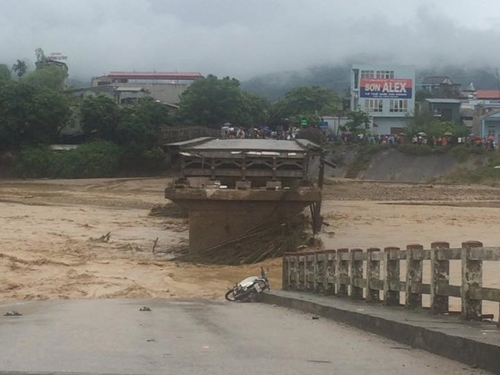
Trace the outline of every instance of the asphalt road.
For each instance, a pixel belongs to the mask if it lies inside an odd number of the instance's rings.
[[[443,374],[487,374],[458,363],[419,350],[415,350],[373,335],[323,319],[314,319],[311,315],[268,305],[228,303],[223,301],[175,300],[67,300],[63,301],[0,303],[0,375],[17,371],[36,373],[72,372],[99,374],[215,374],[219,375],[258,374],[330,374],[410,375]],[[20,317],[2,316],[8,310],[16,310],[24,315]],[[145,305],[151,308],[151,312],[140,312],[139,308]]]

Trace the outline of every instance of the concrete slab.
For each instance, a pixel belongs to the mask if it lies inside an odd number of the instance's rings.
[[[0,303],[0,375],[15,374],[53,374],[57,373],[104,374],[168,374],[185,375],[212,374],[222,375],[248,374],[297,375],[312,374],[431,375],[452,374],[457,375],[486,374],[458,363],[418,350],[324,319],[317,320],[308,315],[288,309],[260,304],[244,304],[209,300],[61,300],[56,301]],[[4,312],[14,309],[22,313],[22,317],[3,317]],[[148,306],[153,311],[139,312],[141,306]]]
[[[267,303],[292,308],[326,317],[391,339],[424,350],[470,365],[475,366],[500,374],[500,332],[495,323],[485,322],[465,322],[451,316],[434,316],[425,311],[416,312],[407,310],[403,307],[386,307],[379,304],[372,304],[361,301],[352,301],[345,299],[292,291],[274,291],[263,296],[263,301]]]

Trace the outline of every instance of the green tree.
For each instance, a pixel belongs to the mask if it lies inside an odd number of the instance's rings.
[[[234,123],[241,119],[243,108],[243,98],[239,87],[240,83],[236,79],[227,77],[220,79],[213,75],[210,75],[205,78],[196,81],[181,95],[179,107],[179,115],[181,119],[192,124],[217,128],[226,122],[230,122]]]
[[[80,106],[81,124],[83,132],[88,135],[94,134],[98,138],[110,141],[116,141],[116,133],[120,120],[120,111],[118,106],[114,100],[102,94],[95,96],[96,97],[91,96],[84,98]]]
[[[169,108],[164,104],[156,101],[152,98],[148,97],[140,100],[138,104],[134,108],[134,113],[138,115],[140,118],[148,123],[157,127],[163,125],[168,125],[172,123],[172,119],[169,112]]]
[[[242,91],[241,94],[241,99],[242,99],[240,116],[237,120],[237,122],[243,125],[253,127],[257,127],[264,124],[266,122],[269,104],[266,100],[259,97],[258,96],[248,92]]]
[[[155,145],[159,135],[158,131],[161,124],[157,123],[152,123],[150,117],[148,120],[148,114],[140,113],[137,108],[122,108],[120,111],[120,119],[116,131],[115,141],[120,144],[125,145],[132,145],[141,149],[142,150],[151,147]]]
[[[60,131],[67,123],[70,113],[69,104],[67,96],[49,89],[15,81],[10,81],[0,85],[0,148],[16,148],[23,144],[51,143],[56,139]]]
[[[422,90],[420,90],[416,91],[415,98],[415,99],[417,102],[421,102],[426,99],[429,98],[434,98],[435,96],[431,91],[424,89]]]
[[[47,66],[42,69],[39,69],[28,74],[22,77],[22,81],[30,85],[49,88],[50,89],[58,91],[63,91],[65,87],[64,84],[65,80],[67,77],[67,72],[64,70],[56,66]]]
[[[337,95],[327,88],[316,86],[306,86],[295,88],[286,94],[284,98],[275,103],[271,112],[271,122],[278,123],[287,118],[292,125],[299,126],[302,119],[306,119],[309,125],[317,125],[322,115],[332,114],[336,113],[340,106],[341,102]]]
[[[406,121],[406,132],[410,135],[414,135],[420,132],[424,132],[429,137],[437,136],[436,137],[441,136],[447,132],[450,132],[454,135],[459,136],[463,136],[467,135],[468,131],[465,126],[456,124],[448,121],[441,121],[435,118],[432,114],[427,111],[420,111]]]
[[[11,72],[10,70],[6,64],[0,64],[0,81],[7,81],[11,79]]]
[[[15,73],[19,76],[17,77],[21,77],[25,75],[27,71],[27,65],[25,61],[21,60],[18,59],[16,63],[14,64],[12,68]]]
[[[370,126],[370,119],[368,114],[364,111],[360,110],[350,111],[347,115],[348,120],[345,125],[343,129],[349,129],[353,133],[357,134],[364,133]]]

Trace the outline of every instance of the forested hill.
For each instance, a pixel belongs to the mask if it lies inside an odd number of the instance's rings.
[[[308,86],[315,85],[329,88],[342,96],[348,90],[350,82],[350,64],[341,64],[343,65],[319,66],[312,67],[301,71],[282,72],[266,74],[254,77],[242,83],[242,88],[247,91],[251,92],[271,101],[275,101],[292,89],[299,86]],[[497,77],[497,69],[494,67],[471,68],[455,65],[449,65],[445,66],[441,66],[421,68],[417,67],[416,80],[418,83],[423,77],[435,75],[444,75],[448,76],[456,83],[460,83],[464,89],[470,82],[474,83],[476,89],[500,89]]]
[[[338,94],[342,94],[349,88],[350,80],[350,65],[338,65],[334,66],[322,66],[312,67],[303,71],[298,71],[273,73],[257,76],[242,83],[242,88],[247,91],[251,92],[270,101],[275,101],[294,88],[301,86],[320,86],[329,88]]]

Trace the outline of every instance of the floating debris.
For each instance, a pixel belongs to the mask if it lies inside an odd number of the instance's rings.
[[[22,314],[16,311],[8,311],[8,312],[3,315],[5,316],[22,316]]]

